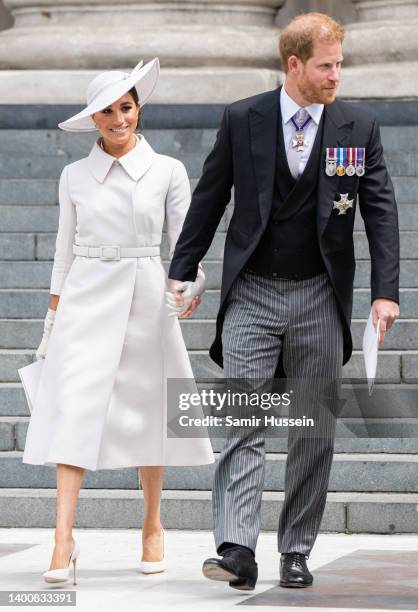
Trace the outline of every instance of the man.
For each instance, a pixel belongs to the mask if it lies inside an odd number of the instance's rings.
[[[353,350],[350,329],[355,265],[353,243],[353,228],[357,196],[365,223],[371,258],[371,299],[374,324],[380,319],[380,343],[398,316],[399,238],[397,211],[393,188],[383,157],[378,124],[374,118],[354,105],[334,100],[341,75],[343,28],[326,14],[310,13],[295,18],[281,33],[280,50],[286,78],[282,88],[233,103],[226,108],[213,150],[206,160],[180,235],[169,271],[170,288],[177,302],[177,309],[187,317],[196,306],[196,295],[201,291],[195,284],[198,263],[206,254],[234,187],[235,207],[226,238],[220,308],[217,319],[216,338],[209,352],[213,360],[224,368],[225,378],[273,378],[280,362],[287,378],[300,379],[340,378],[342,365],[348,361]],[[256,434],[245,437],[227,439],[216,469],[213,491],[214,532],[217,551],[222,558],[207,559],[202,567],[205,577],[228,581],[233,588],[253,589],[258,576],[254,555],[259,530],[264,468],[264,440]],[[278,548],[281,553],[280,586],[307,587],[314,581],[305,563],[316,539],[324,509],[333,453],[333,438],[309,438],[289,430],[284,501],[278,527]],[[180,279],[188,290],[186,301],[176,287]]]

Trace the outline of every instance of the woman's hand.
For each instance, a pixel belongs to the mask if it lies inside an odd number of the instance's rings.
[[[44,359],[46,355],[49,338],[53,327],[55,316],[55,310],[49,308],[46,315],[44,323],[44,330],[41,342],[35,354],[36,360]]]
[[[199,263],[198,273],[195,281],[180,281],[173,279],[169,279],[169,287],[170,291],[166,292],[166,304],[169,311],[168,317],[176,316],[181,319],[189,317],[201,302],[200,295],[204,292],[205,286],[205,275],[201,264]]]

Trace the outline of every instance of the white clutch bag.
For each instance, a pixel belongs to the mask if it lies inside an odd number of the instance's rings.
[[[32,413],[35,400],[41,375],[44,362],[44,359],[40,359],[22,368],[18,369],[18,371],[24,390],[30,413]]]

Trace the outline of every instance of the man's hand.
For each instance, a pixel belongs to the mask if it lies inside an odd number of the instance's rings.
[[[378,320],[380,320],[379,329],[379,344],[382,345],[384,341],[385,333],[390,330],[394,322],[399,316],[399,307],[397,303],[391,300],[378,298],[373,301],[372,306],[372,314],[373,324],[376,330]]]
[[[176,316],[181,319],[189,317],[201,302],[200,296],[203,292],[205,288],[205,276],[201,264],[199,264],[198,273],[195,281],[181,281],[168,278],[169,290],[166,294],[166,304],[169,311],[168,317]]]

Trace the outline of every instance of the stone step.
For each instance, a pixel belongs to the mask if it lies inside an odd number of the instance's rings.
[[[17,233],[21,232],[30,233],[56,233],[58,225],[59,206],[55,205],[0,205],[1,230],[5,233]],[[414,231],[418,231],[418,205],[414,204],[403,204],[398,207],[399,213],[399,226],[401,232]],[[232,202],[227,207],[218,227],[218,231],[226,231],[234,210]],[[364,231],[364,224],[360,214],[357,212],[354,227],[355,231]]]
[[[38,206],[24,205],[10,205],[8,206],[0,206],[0,217],[2,221],[1,228],[2,232],[12,232],[16,233],[21,232],[31,233],[36,232],[49,233],[57,231],[58,223],[59,209],[58,205],[42,205]],[[219,231],[226,231],[233,212],[233,206],[228,206],[219,224]]]
[[[48,289],[0,289],[0,318],[21,318],[25,319],[38,318],[44,319],[49,303],[50,294]],[[216,319],[220,301],[220,289],[209,289],[204,292],[204,297],[199,307],[189,319]],[[400,319],[418,319],[418,289],[409,289],[401,288],[400,293]],[[366,289],[354,289],[353,314],[353,319],[363,319],[368,317],[370,310],[370,291]]]
[[[49,289],[53,262],[35,261],[0,261],[0,289]],[[404,288],[418,288],[418,260],[403,260],[400,272],[400,286]],[[222,273],[222,261],[211,261],[205,260],[206,285],[208,289],[220,289]],[[368,288],[370,284],[370,261],[361,260],[357,262],[354,283],[355,288]],[[163,261],[167,273],[169,265],[168,261]]]
[[[15,206],[0,206],[1,227],[3,232],[11,232],[15,233],[22,232],[56,232],[58,227],[59,210],[59,206],[50,206],[46,205],[32,206],[23,205]]]
[[[55,205],[58,201],[58,178],[49,179],[35,178],[0,178],[0,206],[28,206]],[[414,176],[403,177],[397,177],[392,177],[397,201],[398,204],[417,204],[417,197],[418,177]],[[190,183],[192,192],[196,186],[198,179],[198,177],[190,177]]]
[[[58,129],[1,129],[2,139],[11,155],[22,156],[28,153],[32,155],[62,155],[66,152],[72,158],[76,159],[88,153],[97,135],[90,133],[68,133]],[[201,128],[149,129],[145,128],[143,133],[152,146],[168,155],[183,155],[201,149],[210,149],[216,136],[217,128]],[[386,154],[392,151],[418,151],[418,125],[382,125],[380,129],[383,146]]]
[[[17,233],[21,232],[32,233],[36,232],[47,233],[56,233],[58,225],[59,206],[53,202],[49,205],[7,205],[0,205],[0,218],[2,219],[1,232],[10,232]],[[399,213],[399,223],[400,231],[418,231],[418,206],[415,204],[403,204],[398,207]],[[218,227],[218,231],[226,231],[234,210],[233,201],[227,207]],[[354,227],[355,231],[364,231],[364,224],[360,213],[357,212]]]
[[[385,492],[396,492],[403,493],[418,492],[418,454],[341,454],[335,453],[328,491]],[[0,488],[54,488],[56,484],[55,467],[29,465],[22,463],[22,452],[0,452]],[[164,490],[196,490],[209,491],[213,484],[214,464],[205,466],[165,467]],[[87,471],[84,487],[88,489],[134,489],[138,487],[138,479],[136,467],[131,469]],[[284,491],[285,466],[287,455],[267,453],[266,457],[264,491]]]
[[[0,233],[0,260],[53,260],[55,251],[56,233],[47,233],[31,234],[19,232],[21,233]],[[418,259],[418,231],[405,231],[400,234],[401,259]],[[221,231],[217,231],[210,247],[205,256],[205,260],[218,260],[223,258],[226,233]],[[368,241],[365,232],[354,232],[355,255],[357,260],[369,259]],[[163,257],[168,259],[169,247],[167,234],[164,230],[162,237],[161,252]]]
[[[401,382],[412,383],[418,383],[418,353],[413,351],[404,352],[396,351],[388,351],[380,353],[377,370],[376,382],[397,383]],[[222,370],[211,359],[206,351],[189,351],[190,358],[195,378],[200,381],[209,380],[222,375]],[[364,382],[365,376],[363,354],[359,351],[354,351],[350,361],[343,367],[343,378],[349,379],[353,382]],[[5,361],[4,373],[8,376],[14,376],[6,358]],[[30,359],[30,355],[22,351],[26,356],[21,357],[22,363],[26,363],[25,359]],[[12,381],[16,378],[9,379],[3,378],[4,382]],[[13,364],[14,362],[12,357],[10,357]],[[8,351],[1,351],[5,353]]]
[[[0,319],[0,349],[36,349],[42,337],[43,329],[43,318],[41,319]],[[200,319],[195,317],[194,319],[180,321],[184,339],[188,350],[208,350],[215,336],[215,320]],[[393,328],[386,336],[382,351],[393,350],[418,350],[418,319],[400,319]],[[353,336],[354,349],[362,349],[362,338],[366,324],[366,320],[354,320],[351,327]]]
[[[327,502],[321,525],[321,531],[363,533],[418,533],[418,526],[416,511],[416,493],[357,493],[349,492],[335,493],[331,492],[327,497]],[[74,527],[111,528],[137,528],[139,517],[143,515],[143,493],[137,490],[125,490],[81,489],[79,497]],[[11,488],[0,490],[0,527],[55,527],[56,490],[52,489],[23,489]],[[162,522],[167,529],[212,529],[211,491],[164,491],[162,498]],[[278,519],[284,496],[282,492],[264,492],[261,510],[261,530],[276,530]]]
[[[182,329],[183,335],[186,345],[189,350],[207,350],[210,346],[215,336],[216,329],[214,320],[205,321],[205,320],[184,320],[180,322]],[[384,350],[418,350],[418,320],[414,319],[410,320],[399,320],[391,331],[385,336]],[[11,346],[2,346],[2,348],[25,348],[32,347],[32,345],[22,346],[18,343],[24,342],[26,338],[32,337],[36,341],[34,345],[36,349],[42,335],[42,329],[40,326],[37,330],[33,330],[33,322],[29,321],[29,329],[27,335],[20,327],[20,320],[16,321],[14,326],[5,320],[4,325],[0,319],[0,330],[4,330],[3,336],[5,344],[7,341]],[[367,320],[363,321],[354,321],[352,325],[353,340],[355,349],[362,349],[362,339]]]
[[[0,153],[0,179],[57,179],[66,165],[89,154],[90,149],[88,145],[76,158],[71,151],[62,151],[47,155],[45,154],[40,155],[27,151],[21,155],[14,153]],[[191,145],[189,150],[177,149],[175,140],[162,147],[153,145],[158,152],[177,158],[183,162],[190,178],[195,179],[200,177],[205,159],[209,153],[214,142],[214,136],[209,145],[203,148],[199,142],[193,143],[195,150]],[[402,177],[402,178],[418,176],[418,151],[404,151],[390,150],[385,152],[385,157],[388,169],[392,178]],[[150,142],[155,140],[155,136],[148,137]]]
[[[377,382],[396,383],[401,382],[401,376],[403,382],[418,383],[418,351],[382,351],[379,357],[376,378]],[[15,382],[19,381],[17,370],[33,361],[35,351],[26,349],[0,349],[0,382]],[[207,351],[189,350],[189,354],[195,378],[201,381],[221,377],[222,371],[210,358]],[[343,378],[358,382],[364,382],[365,378],[363,355],[360,351],[354,351],[350,361],[343,367]]]
[[[63,134],[58,130],[1,130],[2,140],[7,153],[0,154],[0,178],[57,178],[64,165],[88,155],[95,138],[92,134]],[[194,178],[199,176],[205,159],[214,144],[217,129],[185,129],[163,130],[144,130],[144,135],[157,152],[175,157],[184,162],[190,176]],[[418,172],[418,152],[411,143],[411,136],[403,131],[400,136],[394,134],[394,130],[403,128],[390,128],[382,127],[382,141],[389,170],[392,176],[416,176]]]
[[[385,154],[389,151],[397,151],[401,150],[408,151],[418,151],[418,125],[406,126],[408,125],[398,126],[393,125],[389,126],[385,125],[380,127],[381,136]]]
[[[400,423],[391,423],[391,430],[397,434],[396,436],[390,432],[392,436],[379,437],[376,430],[376,436],[360,437],[354,433],[354,420],[350,430],[347,426],[347,421],[338,420],[335,444],[335,453],[379,453],[412,454],[418,452],[418,436],[410,433],[416,434],[416,426],[414,422],[414,431],[408,430],[410,419],[399,418]],[[24,449],[29,416],[0,416],[0,451],[23,451]],[[7,412],[11,413],[28,415],[28,409],[24,398],[23,391],[18,383],[0,383],[0,415]],[[281,436],[267,437],[265,441],[266,452],[275,453],[287,453],[287,441],[286,432]],[[213,436],[211,440],[214,451],[220,452],[224,442],[223,438]],[[377,421],[375,427],[367,425],[369,430],[378,429]],[[398,409],[398,405],[394,405],[394,411]],[[402,397],[402,393],[398,394]]]
[[[409,438],[418,437],[418,422],[412,420],[418,418],[416,412],[418,389],[418,385],[413,383],[387,384],[381,382],[376,384],[371,397],[364,382],[360,383],[343,380],[339,396],[341,400],[339,421],[342,424],[337,436],[344,438],[385,437]],[[15,431],[16,436],[22,432],[21,427],[25,427],[25,419],[29,414],[27,405],[20,382],[0,382],[0,422],[7,423],[8,432],[16,424]],[[207,391],[224,392],[224,382],[221,376],[214,376],[213,379],[197,380],[197,386],[200,392]],[[287,387],[292,389],[295,381],[287,380]],[[211,435],[218,437],[217,430],[212,428]],[[286,417],[290,412],[283,409],[281,414]],[[8,446],[3,450],[14,450]],[[214,405],[211,413],[216,413]],[[211,408],[206,407],[206,415]]]

